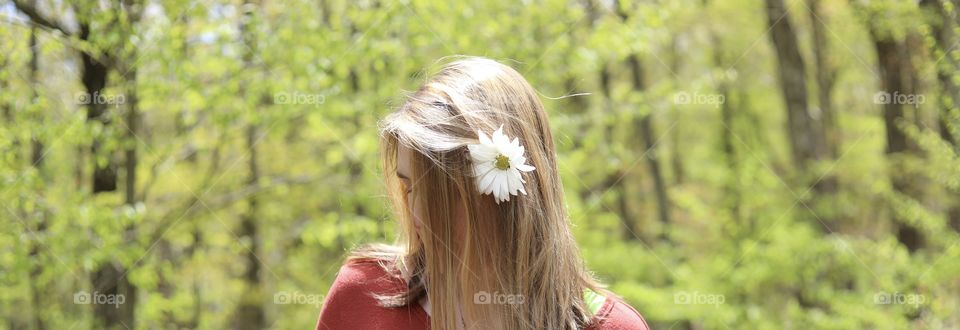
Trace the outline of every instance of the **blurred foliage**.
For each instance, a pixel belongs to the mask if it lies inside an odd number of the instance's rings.
[[[258,300],[272,329],[313,328],[319,305],[275,303],[276,293],[325,294],[347,250],[362,243],[392,241],[395,230],[381,183],[376,123],[449,55],[466,54],[495,58],[518,69],[540,93],[551,117],[572,222],[588,266],[657,328],[722,329],[960,328],[960,248],[956,228],[949,225],[947,211],[960,201],[960,160],[955,147],[939,137],[933,120],[947,103],[937,102],[938,56],[960,61],[959,52],[941,49],[920,65],[927,101],[912,109],[919,119],[900,125],[924,152],[892,164],[885,153],[885,130],[879,106],[872,101],[879,85],[870,28],[900,39],[917,32],[932,49],[931,20],[912,0],[822,1],[831,65],[837,69],[833,100],[839,134],[837,157],[801,170],[790,159],[785,113],[762,0],[609,2],[559,0],[466,2],[418,1],[149,1],[138,4],[139,20],[119,19],[128,12],[93,1],[43,2],[42,11],[65,25],[85,21],[95,30],[86,40],[33,25],[10,1],[0,1],[0,102],[5,114],[0,130],[0,302],[1,328],[32,328],[36,318],[53,329],[94,328],[93,306],[74,303],[74,293],[93,290],[90,274],[106,263],[122,264],[137,289],[136,328],[228,328],[248,286],[243,259],[256,244],[262,282]],[[89,52],[111,63],[104,95],[127,99],[106,107],[107,124],[87,121],[78,52]],[[90,186],[94,162],[120,164],[119,179],[125,179],[123,150],[137,148],[136,203],[126,203],[123,188],[93,195]],[[805,0],[786,3],[808,65],[812,67],[811,17]],[[908,218],[928,238],[925,248],[911,252],[896,240],[892,217]],[[670,206],[670,223],[660,222],[647,157],[661,164]],[[909,197],[892,189],[889,174],[908,171],[923,179],[924,198]],[[718,105],[675,102],[676,95],[725,95],[734,116],[725,122]],[[246,129],[255,125],[259,178],[248,183],[250,151]],[[256,198],[256,237],[240,235],[241,218],[250,210],[249,199]],[[810,183],[834,176],[840,189],[828,198],[818,198]],[[652,118],[656,149],[645,148],[636,122]],[[629,57],[637,56],[646,74],[643,90],[631,84]],[[920,304],[881,304],[878,295],[922,296]],[[137,90],[137,135],[129,133],[130,90]],[[37,33],[38,72],[31,74],[30,33]],[[31,141],[43,143],[41,162],[31,161]],[[103,141],[99,154],[89,153],[94,140]],[[720,303],[702,303],[698,298],[723,297]]]

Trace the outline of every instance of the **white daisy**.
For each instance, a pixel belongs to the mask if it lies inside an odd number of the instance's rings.
[[[479,191],[483,194],[492,194],[498,204],[502,201],[509,201],[511,195],[516,196],[518,191],[526,195],[524,187],[525,181],[520,173],[534,171],[534,167],[526,164],[525,149],[519,144],[519,140],[515,138],[511,141],[503,132],[503,125],[493,133],[492,138],[478,130],[480,144],[467,145],[473,162],[474,173]]]

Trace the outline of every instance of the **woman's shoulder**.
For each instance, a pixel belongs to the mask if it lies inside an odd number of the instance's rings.
[[[351,290],[374,291],[381,294],[392,294],[394,290],[388,289],[404,289],[405,285],[399,274],[388,270],[394,268],[391,261],[368,258],[352,259],[345,262],[341,267],[334,282],[332,289],[346,289]],[[386,293],[382,290],[388,290]]]
[[[367,291],[376,290],[375,292],[382,295],[388,294],[392,295],[406,290],[406,284],[402,277],[398,268],[398,261],[403,255],[403,249],[396,245],[376,243],[358,247],[349,254],[338,273],[332,289],[339,289],[357,291]]]
[[[601,308],[594,317],[591,326],[587,329],[594,330],[649,330],[649,326],[639,312],[620,298],[612,294],[608,294],[606,300]]]
[[[324,301],[317,324],[317,329],[337,329],[342,328],[365,329],[374,329],[395,327],[401,324],[421,324],[424,318],[419,312],[412,308],[390,308],[382,307],[377,299],[377,295],[391,295],[400,293],[406,290],[406,285],[400,276],[389,271],[391,265],[381,260],[369,259],[349,260],[342,265]]]

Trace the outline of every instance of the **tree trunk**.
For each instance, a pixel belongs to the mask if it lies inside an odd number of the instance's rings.
[[[770,35],[777,57],[779,80],[787,111],[787,129],[795,168],[799,169],[802,177],[809,177],[809,171],[817,161],[829,159],[832,153],[825,130],[825,126],[830,127],[833,121],[830,92],[833,84],[831,74],[827,68],[824,31],[825,27],[818,18],[814,24],[814,38],[817,44],[815,51],[819,89],[818,98],[821,108],[822,120],[812,113],[809,107],[805,64],[799,48],[798,40],[783,0],[766,0],[766,7]],[[812,180],[815,201],[830,200],[837,189],[837,181],[833,176],[827,175],[820,179],[802,179],[804,187],[808,186]],[[812,215],[818,219],[818,228],[825,233],[833,232],[831,228],[836,221],[833,216]],[[815,0],[811,5],[819,7]],[[804,196],[794,196],[799,199]]]
[[[685,181],[685,168],[683,162],[683,158],[684,152],[681,150],[680,127],[670,130],[670,139],[672,151],[669,163],[673,173],[674,181],[674,185],[682,185]],[[680,71],[680,54],[678,50],[678,43],[675,37],[671,44],[671,56],[670,67],[671,73],[675,74]],[[670,121],[679,127],[680,114],[676,111],[670,111],[669,115]]]
[[[108,304],[93,304],[94,308],[97,327],[102,327],[106,329],[121,329],[134,328],[133,318],[134,310],[133,311],[134,304],[130,301],[135,298],[135,289],[126,276],[124,267],[109,262],[100,266],[93,274],[93,281],[95,290],[90,294],[102,295],[113,297],[124,297],[124,303],[116,305]]]
[[[94,314],[97,324],[109,329],[133,327],[134,311],[135,289],[126,274],[127,270],[124,266],[111,262],[107,262],[99,267],[92,275],[92,283],[96,294],[123,296],[125,303],[116,306],[104,304],[94,304]],[[110,120],[106,113],[106,104],[100,98],[107,83],[108,67],[90,54],[86,52],[81,52],[82,68],[82,80],[86,94],[84,100],[87,104],[87,121],[105,126],[110,125]],[[101,166],[97,160],[98,156],[106,152],[101,150],[103,142],[103,137],[94,137],[91,147],[91,158],[94,170],[92,185],[93,194],[117,191],[117,165],[111,151],[106,151],[108,162]],[[91,33],[89,23],[82,23],[80,30],[80,39],[89,40]]]
[[[246,287],[236,312],[235,320],[235,329],[261,329],[266,327],[266,320],[260,262],[257,256],[260,248],[257,222],[259,203],[257,194],[251,194],[247,199],[248,207],[245,214],[241,217],[240,229],[238,234],[243,241],[250,242],[245,257],[246,268],[243,277]],[[246,146],[250,155],[248,163],[248,178],[246,184],[250,187],[256,186],[260,178],[259,168],[257,162],[258,154],[256,146],[257,142],[258,128],[256,122],[250,122],[246,130]],[[248,66],[252,65],[253,55],[257,48],[255,37],[255,33],[250,25],[254,18],[253,12],[255,5],[249,1],[245,1],[243,17],[240,26],[241,34],[248,49],[243,56],[243,60]],[[261,102],[262,98],[258,98],[257,102]],[[246,85],[240,88],[245,89]]]
[[[626,196],[627,190],[625,186],[624,178],[627,174],[622,170],[618,170],[608,174],[601,185],[599,191],[603,192],[608,191],[614,191],[617,195],[617,205],[616,212],[624,228],[622,232],[622,239],[627,241],[641,238],[636,235],[635,226],[635,222],[630,211],[629,204],[626,200]],[[612,98],[611,73],[607,63],[603,61],[599,75],[599,80],[603,97],[603,113],[612,113],[613,109]],[[602,141],[611,141],[613,128],[608,123],[604,122],[601,116],[596,127],[603,135]],[[604,149],[602,153],[609,153],[609,149]],[[590,189],[591,195],[595,189]]]
[[[646,161],[653,181],[653,190],[656,197],[658,218],[662,226],[659,236],[662,239],[667,239],[667,229],[670,223],[670,204],[667,189],[659,162],[657,158],[656,143],[657,136],[654,131],[653,119],[653,114],[651,113],[639,119],[636,124],[643,140],[646,157]],[[631,79],[634,91],[642,92],[646,89],[645,82],[645,72],[638,54],[630,54],[627,60],[631,70]],[[629,10],[625,8],[624,9],[617,0],[616,5],[617,13],[621,20],[625,22],[629,19]]]
[[[82,81],[86,94],[81,97],[80,101],[87,103],[87,122],[98,122],[104,126],[108,126],[110,121],[109,117],[105,115],[106,105],[100,98],[106,85],[108,73],[107,66],[87,52],[81,52],[82,68]],[[105,192],[111,192],[117,190],[117,168],[113,155],[107,154],[108,162],[102,165],[97,161],[98,155],[105,153],[101,151],[103,137],[98,136],[93,139],[91,147],[91,152],[94,172],[92,190],[94,194]],[[89,24],[85,23],[81,25],[80,34],[81,40],[88,41],[91,33]]]
[[[812,43],[817,91],[817,103],[819,107],[819,126],[821,131],[816,133],[822,137],[823,149],[822,159],[836,159],[841,141],[834,108],[832,94],[835,83],[836,71],[829,59],[830,50],[827,36],[828,28],[825,21],[826,17],[822,10],[820,0],[808,0],[809,16],[812,26]],[[839,183],[836,175],[828,172],[818,176],[813,188],[816,193],[814,201],[819,204],[828,204],[836,199],[836,194],[839,189]],[[816,208],[824,211],[817,215],[823,223],[821,228],[828,231],[837,228],[838,216],[834,208]]]
[[[822,121],[823,133],[825,137],[825,148],[830,158],[836,158],[839,142],[839,134],[836,121],[836,115],[832,103],[832,94],[836,78],[836,71],[829,59],[830,50],[827,36],[828,28],[825,21],[827,17],[821,7],[821,0],[808,0],[809,12],[809,17],[812,23],[812,41],[815,64],[815,73],[817,84],[817,96],[820,115]],[[834,180],[833,175],[829,179]]]
[[[45,283],[40,282],[44,270],[41,258],[42,247],[39,240],[45,233],[47,225],[47,212],[40,207],[41,214],[36,217],[37,223],[34,233],[34,240],[30,246],[29,255],[32,262],[30,272],[31,309],[34,329],[41,330],[47,328],[41,311],[45,305],[43,299],[45,295]],[[31,28],[29,39],[30,56],[29,67],[29,80],[32,87],[31,97],[34,103],[38,101],[39,95],[36,90],[39,86],[38,76],[39,68],[39,50],[37,40],[37,27]],[[42,157],[44,148],[39,136],[33,136],[31,143],[31,151],[30,162],[37,172],[42,181],[44,177]],[[42,123],[42,115],[37,113],[36,118]],[[27,219],[35,218],[28,215]]]
[[[128,85],[126,99],[127,107],[126,126],[128,131],[125,137],[128,143],[124,152],[125,156],[125,202],[127,205],[132,206],[137,203],[138,199],[136,192],[136,183],[138,160],[138,152],[137,147],[139,144],[138,130],[139,132],[139,115],[137,107],[137,72],[136,68],[132,68],[127,74],[127,81]]]
[[[201,286],[201,276],[195,273],[194,273],[192,281],[192,293],[194,301],[193,308],[189,322],[185,326],[186,329],[195,329],[202,323],[203,309],[203,292]],[[194,261],[197,250],[201,248],[204,245],[203,238],[199,225],[194,221],[193,232],[193,239],[191,244],[186,253],[187,257],[187,260]]]
[[[783,0],[766,0],[767,17],[770,30],[770,34],[777,56],[779,79],[787,110],[787,127],[794,162],[797,168],[805,170],[811,166],[810,162],[822,159],[827,154],[825,146],[823,133],[818,120],[811,115],[808,105],[808,96],[804,62],[798,46],[798,40],[790,22]]]
[[[266,326],[265,313],[263,306],[262,281],[261,277],[260,264],[257,254],[259,250],[259,239],[257,221],[258,200],[256,194],[251,194],[248,198],[248,206],[247,213],[242,217],[239,235],[243,240],[248,241],[250,245],[245,256],[246,270],[243,276],[247,286],[246,291],[240,303],[237,315],[237,329],[261,329]],[[255,124],[249,124],[246,134],[247,146],[250,157],[248,164],[249,177],[247,182],[248,186],[255,186],[259,180],[259,170],[257,164],[257,154],[256,143],[258,130]]]
[[[905,120],[905,114],[904,103],[896,100],[896,95],[916,95],[911,83],[915,74],[913,66],[910,62],[909,54],[903,42],[895,40],[890,35],[880,35],[876,30],[871,29],[871,35],[877,55],[881,81],[881,94],[887,97],[877,99],[882,105],[887,144],[885,152],[892,163],[889,174],[892,186],[894,191],[920,200],[920,188],[912,183],[912,176],[905,173],[899,169],[900,159],[909,154],[917,154],[918,150],[908,139],[905,133],[897,127],[899,121]],[[914,226],[895,216],[896,235],[899,242],[912,252],[922,248],[926,242],[922,232]]]

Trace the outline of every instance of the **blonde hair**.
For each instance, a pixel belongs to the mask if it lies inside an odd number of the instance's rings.
[[[544,108],[535,91],[519,73],[507,66],[486,58],[468,57],[449,63],[407,98],[401,106],[381,122],[381,145],[386,184],[400,223],[399,246],[374,245],[355,251],[350,260],[371,258],[396,262],[380,264],[406,275],[409,290],[399,293],[381,293],[377,296],[382,306],[397,307],[415,304],[426,295],[430,301],[432,329],[456,329],[458,309],[469,327],[508,329],[576,329],[585,327],[592,317],[583,299],[584,289],[601,290],[600,286],[586,270],[579,255],[566,212],[553,139]],[[524,174],[526,195],[514,196],[507,202],[496,204],[492,196],[480,194],[477,189],[467,145],[478,141],[477,130],[489,133],[501,126],[508,136],[519,138],[535,171]],[[399,146],[413,150],[411,183],[416,201],[407,201],[403,183],[396,176]],[[484,293],[510,295],[521,302],[513,305],[478,303],[475,298]],[[417,234],[408,202],[417,203],[424,237]]]

